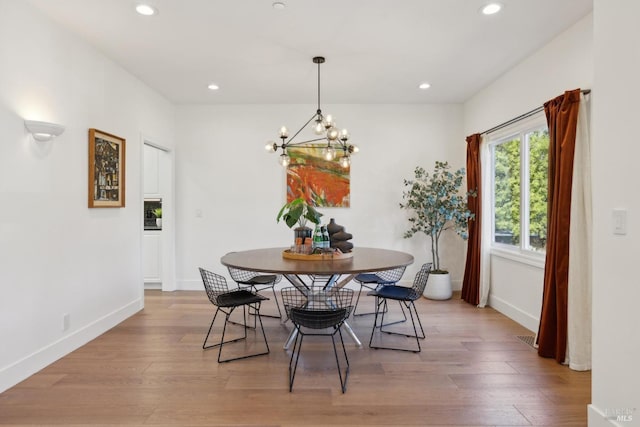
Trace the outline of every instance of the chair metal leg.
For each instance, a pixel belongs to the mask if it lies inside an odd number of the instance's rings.
[[[359,316],[370,315],[375,314],[375,311],[362,313],[357,313],[357,309],[362,292],[363,288],[365,287],[368,289],[372,290],[373,288],[368,287],[362,284],[360,284],[360,290],[357,295],[355,304],[354,305],[352,315],[355,316]]]
[[[375,310],[374,312],[364,313],[357,313],[357,309],[362,292],[362,290],[364,286],[360,283],[360,289],[358,293],[357,294],[356,301],[353,307],[353,316],[360,316],[372,314],[375,314]]]
[[[340,364],[335,342],[335,332],[331,335],[336,362],[341,385],[341,388],[343,395],[346,391],[346,386],[350,369],[350,366],[343,338],[340,327],[337,327],[336,330],[339,334],[343,352],[345,358],[346,364],[344,378],[343,380],[342,369]]]
[[[417,312],[417,310],[413,301],[409,304],[413,307],[414,312],[418,321],[418,323],[420,327],[421,335],[418,335],[416,330],[415,329],[415,323],[414,326],[415,336],[421,339],[425,339],[426,337],[421,321],[421,320]]]
[[[278,300],[275,289],[275,287],[273,287],[274,298],[278,312],[278,316],[269,316],[268,314],[268,317],[270,317],[282,319],[282,313]]]
[[[256,320],[254,316],[253,326],[249,326],[247,322],[246,316],[247,316],[247,310],[246,306],[243,306],[243,323],[231,320],[228,320],[229,323],[244,327],[250,329],[255,329],[257,325]],[[253,308],[250,303],[248,311],[249,311],[248,315],[256,315],[250,311]],[[255,309],[254,307],[254,311],[255,313]]]
[[[273,292],[276,305],[278,311],[278,315],[265,314],[261,314],[262,317],[282,319],[282,312],[278,300],[275,289],[275,285],[270,287]],[[268,288],[268,287],[263,288],[259,290],[256,285],[249,285],[239,284],[240,287],[249,288],[252,292],[257,293]],[[249,315],[255,315],[255,311],[253,312],[250,311]]]
[[[205,349],[212,347],[215,347],[215,345],[207,347],[206,344],[207,341],[214,324],[216,318],[218,313],[219,309],[216,309],[214,316],[211,323],[207,334],[203,343],[202,348]]]
[[[354,305],[353,312],[352,316],[360,316],[371,315],[375,314],[375,309],[371,312],[359,313],[355,312],[357,311],[357,307],[359,302],[363,287],[365,287],[368,289],[373,290],[373,288],[368,287],[362,284],[360,284],[360,292],[358,292],[358,294],[356,298],[356,302]],[[405,322],[407,319],[405,314],[404,316],[404,310],[403,312],[404,320],[400,320],[392,323],[387,324],[389,325],[397,323]],[[385,313],[387,309],[385,306]]]
[[[222,308],[218,308],[215,313],[209,329],[202,346],[203,349],[207,349],[221,346],[224,344],[235,342],[242,340],[246,338],[246,327],[244,331],[245,333],[243,337],[242,337],[227,341],[228,342],[224,342],[222,337],[221,342],[207,346],[206,343],[211,332],[216,318],[219,311],[225,312],[225,323],[223,329],[223,338],[224,336],[224,331],[226,327],[226,323],[234,323],[243,326],[245,326],[238,323],[232,322],[228,320],[230,316],[234,309],[233,307],[227,314]]]
[[[378,325],[378,317],[380,314],[380,305],[387,306],[387,299],[376,297],[376,310],[374,322],[370,338],[369,347],[376,349],[384,349],[404,351],[414,352],[417,353],[421,351],[420,339],[425,339],[426,337],[418,312],[413,301],[398,301],[404,303],[409,312],[414,333],[413,335],[399,332],[384,330],[384,327],[399,322],[395,322],[387,324],[384,323],[384,308],[382,311],[380,325]],[[373,346],[373,336],[377,328],[382,333],[397,335],[402,335],[407,337],[416,339],[417,349],[382,346]],[[421,333],[419,336],[415,323],[416,318],[417,318]]]
[[[257,303],[258,309],[258,315],[257,317],[260,323],[260,325],[266,349],[266,352],[261,354],[267,354],[270,352],[263,325],[262,318],[262,317],[259,312],[260,307],[260,303]],[[255,354],[257,355],[255,356],[260,355],[260,354]]]
[[[222,344],[219,349],[218,360],[219,363],[229,362],[231,361],[245,359],[257,356],[264,355],[268,354],[270,351],[266,337],[261,316],[259,312],[260,310],[260,304],[259,302],[255,304],[255,310],[256,314],[254,318],[254,324],[255,322],[255,318],[257,318],[260,324],[260,329],[262,333],[266,349],[266,351],[237,357],[233,358],[221,359]],[[224,344],[224,337],[226,329],[226,321],[223,330],[222,340]],[[246,326],[246,310],[243,310],[243,314]],[[245,326],[244,331],[244,338],[246,338],[246,329],[250,327]],[[230,316],[231,312],[227,315],[227,319]],[[255,329],[257,330],[257,326]]]
[[[289,391],[292,392],[295,375],[296,373],[303,340],[304,334],[299,331],[299,328],[296,328],[298,332],[295,336],[295,340],[290,360],[289,367]],[[295,356],[295,364],[293,364],[294,358]]]
[[[342,393],[346,393],[346,386],[350,369],[350,365],[344,342],[342,333],[340,327],[337,327],[332,334],[311,334],[309,335],[322,336],[330,335],[332,342]],[[292,392],[294,382],[302,346],[302,343],[305,333],[301,332],[297,326],[296,328],[298,332],[295,336],[295,339],[289,365],[289,391]],[[342,352],[344,355],[345,361],[344,376],[343,373],[343,369],[340,364],[335,338],[336,333],[339,333]]]
[[[225,341],[226,329],[228,323],[236,323],[229,320],[231,315],[236,307],[231,307],[228,312],[219,307],[217,309],[207,334],[203,343],[203,349],[218,347],[218,362],[221,363],[253,357],[268,354],[270,351],[266,337],[261,317],[259,313],[260,304],[259,302],[255,304],[256,316],[260,324],[260,329],[262,333],[266,349],[266,351],[233,358],[222,359],[222,351],[223,345],[247,339],[247,329],[252,329],[247,323],[246,317],[247,313],[246,306],[243,306],[243,313],[244,325],[239,325],[243,327],[243,336],[241,337]],[[225,320],[223,326],[222,335],[219,343],[207,346],[206,344],[214,324],[216,318],[219,311],[225,312]]]
[[[398,301],[403,317],[403,319],[390,322],[386,323],[384,323],[384,317],[388,312],[388,304],[386,300],[385,299],[382,315],[381,327],[386,326],[390,326],[396,324],[403,323],[407,321],[407,317],[402,304],[402,301]]]

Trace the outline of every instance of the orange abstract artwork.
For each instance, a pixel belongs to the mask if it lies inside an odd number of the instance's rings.
[[[322,155],[322,148],[289,148],[288,153],[291,159],[286,175],[287,185],[287,203],[301,196],[316,207],[350,207],[350,167],[344,168],[336,160],[330,161],[325,160]]]

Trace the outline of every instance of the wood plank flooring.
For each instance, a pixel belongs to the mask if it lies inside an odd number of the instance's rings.
[[[203,292],[174,292],[146,291],[144,310],[86,345],[0,395],[0,425],[165,426],[354,426],[362,425],[479,426],[586,426],[586,406],[590,401],[591,373],[572,371],[552,360],[539,358],[534,350],[516,337],[531,333],[491,308],[478,309],[461,301],[458,294],[450,301],[419,300],[417,304],[427,335],[420,354],[369,349],[367,345],[373,318],[365,315],[349,321],[365,345],[359,348],[345,335],[351,368],[346,395],[341,393],[330,340],[325,337],[308,337],[304,344],[293,391],[289,393],[287,373],[290,353],[282,348],[291,324],[282,325],[278,319],[263,318],[271,351],[269,355],[222,364],[217,363],[217,349],[201,350],[202,343],[213,314],[213,308]],[[259,350],[250,333],[248,343],[236,344],[232,351]],[[274,302],[270,300],[263,308],[263,313],[276,313]],[[362,296],[363,310],[373,306],[372,298]],[[398,305],[391,305],[392,313],[399,314]]]

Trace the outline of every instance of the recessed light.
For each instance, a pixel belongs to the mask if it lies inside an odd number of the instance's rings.
[[[502,9],[502,5],[498,3],[491,3],[486,5],[481,9],[481,10],[484,15],[492,15],[497,13]]]
[[[421,83],[418,87],[419,87],[419,89],[425,90],[430,88],[432,86],[429,83],[425,82]]]
[[[219,89],[219,86],[216,84],[213,83],[208,85],[208,89],[212,90],[214,91]]]
[[[285,3],[280,1],[277,1],[272,3],[272,6],[274,9],[281,10],[286,8],[286,4]]]
[[[146,4],[138,4],[136,7],[136,12],[142,15],[146,16],[150,16],[154,15],[158,12],[157,11],[153,6]]]

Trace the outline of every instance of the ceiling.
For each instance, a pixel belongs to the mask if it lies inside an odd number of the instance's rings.
[[[135,0],[27,0],[45,14],[85,40],[175,104],[313,103],[317,102],[317,66],[311,61],[314,56],[326,56],[326,63],[321,66],[322,103],[458,103],[463,102],[590,12],[593,0],[499,0],[505,6],[498,15],[484,16],[478,11],[488,0],[283,0],[287,6],[280,11],[272,7],[273,0],[150,0],[160,13],[148,18],[134,12]],[[433,86],[427,90],[418,90],[418,84],[425,80]],[[215,92],[206,88],[209,83],[216,83],[221,88]]]

